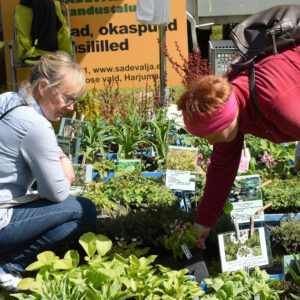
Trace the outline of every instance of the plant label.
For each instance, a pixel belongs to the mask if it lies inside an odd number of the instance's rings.
[[[191,174],[192,173],[189,171],[168,170],[167,168],[166,173],[166,179],[165,186],[168,188],[176,190],[191,191],[195,191],[195,186],[196,188],[195,181],[195,175]]]
[[[260,184],[260,179],[259,175],[248,175],[244,176],[237,176],[228,198],[228,201],[233,205],[233,209],[231,212],[231,217],[238,220],[239,223],[249,223],[250,217],[254,215],[254,221],[259,222],[264,221],[264,213],[255,214],[255,212],[263,206],[262,194],[260,189],[256,189]]]
[[[183,244],[181,247],[187,259],[189,259],[193,256],[192,255],[186,244]]]
[[[93,165],[91,164],[87,164],[82,167],[80,164],[73,164],[74,174],[75,172],[75,178],[72,183],[71,185],[70,192],[72,194],[81,194],[83,189],[84,184],[92,181],[92,175]]]
[[[261,266],[268,265],[269,263],[266,241],[265,232],[264,226],[259,228],[255,228],[252,236],[250,236],[250,229],[243,230],[239,230],[238,235],[234,232],[227,233],[218,235],[219,248],[221,260],[222,272],[227,271],[233,271],[247,268],[251,268],[256,265]]]
[[[169,146],[168,149],[166,164],[167,166],[166,177],[166,181],[165,186],[170,189],[188,191],[195,191],[195,176],[191,173],[196,171],[197,163],[197,148],[186,147],[178,146]]]

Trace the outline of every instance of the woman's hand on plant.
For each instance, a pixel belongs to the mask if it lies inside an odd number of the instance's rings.
[[[211,229],[212,228],[204,225],[199,224],[195,222],[192,227],[195,230],[199,232],[198,236],[196,239],[196,243],[195,243],[197,247],[204,250],[206,249],[205,242],[205,241],[208,236]]]

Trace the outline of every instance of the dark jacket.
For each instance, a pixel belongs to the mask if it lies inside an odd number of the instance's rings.
[[[57,31],[61,28],[62,24],[58,18],[56,12],[54,2],[51,0],[20,0],[20,4],[25,5],[33,9],[33,18],[31,32],[32,44],[41,50],[52,51],[58,50]],[[36,38],[38,41],[37,45],[35,45]]]

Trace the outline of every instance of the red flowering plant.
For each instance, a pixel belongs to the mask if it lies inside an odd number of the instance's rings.
[[[170,54],[166,45],[167,44],[160,44],[161,50],[164,54],[170,63],[174,70],[178,73],[182,80],[182,83],[185,87],[191,81],[201,76],[205,75],[209,75],[213,73],[211,66],[207,59],[202,58],[200,50],[194,49],[186,56],[184,56],[177,42],[175,42],[176,49],[178,53],[180,58],[180,62],[175,61],[174,58]]]
[[[142,121],[154,116],[156,111],[160,106],[160,96],[159,89],[160,89],[157,78],[159,76],[155,75],[153,77],[153,86],[151,87],[147,81],[145,87],[146,88],[120,88],[118,82],[109,80],[104,84],[104,89],[98,89],[94,88],[85,92],[80,99],[80,101],[77,105],[76,110],[79,114],[84,114],[87,121],[91,121],[98,116],[102,116],[101,117],[105,123],[113,124],[117,121],[123,120],[131,112],[136,112]]]
[[[112,123],[117,120],[121,120],[127,117],[130,112],[134,112],[139,115],[140,119],[145,120],[149,117],[152,117],[155,112],[160,106],[159,100],[159,96],[157,84],[157,75],[153,76],[154,88],[153,90],[146,82],[146,87],[139,92],[133,89],[121,90],[119,87],[117,82],[110,81],[105,85],[104,89],[98,91],[98,98],[100,102],[100,112],[108,122]]]

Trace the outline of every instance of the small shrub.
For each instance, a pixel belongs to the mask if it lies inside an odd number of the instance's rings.
[[[243,270],[232,272],[224,272],[218,276],[214,278],[208,278],[203,280],[207,284],[208,294],[203,296],[202,300],[225,299],[237,299],[243,300],[247,299],[252,300],[254,295],[259,295],[261,299],[270,299],[279,300],[279,294],[281,291],[276,290],[272,287],[280,283],[278,279],[271,280],[265,270],[260,270],[257,265],[251,275]]]
[[[134,210],[139,209],[144,209],[151,206],[170,205],[176,201],[176,197],[172,191],[164,186],[161,178],[151,177],[143,177],[137,169],[132,171],[120,171],[118,174],[111,178],[106,182],[92,182],[86,185],[83,196],[92,200],[101,214],[116,215],[122,214],[122,212],[126,212],[130,209]]]
[[[300,221],[298,221],[294,219],[290,219],[286,221],[281,221],[280,226],[273,226],[269,227],[271,231],[271,240],[272,244],[280,250],[284,252],[283,254],[295,254],[300,252]]]
[[[165,228],[176,219],[180,220],[183,222],[193,222],[195,217],[196,211],[186,212],[180,209],[178,200],[173,205],[161,205],[154,207],[149,207],[142,210],[130,211],[126,214],[121,215],[117,215],[109,219],[98,219],[96,226],[96,232],[104,234],[112,239],[116,237],[122,237],[126,240],[130,240],[133,238],[141,238],[145,244],[155,247],[160,247],[163,243],[163,236],[165,232]]]
[[[283,180],[276,178],[268,185],[262,188],[264,203],[273,202],[271,207],[267,210],[269,211],[271,210],[275,212],[300,212],[300,190],[299,179],[296,177],[285,180]]]
[[[294,299],[299,300],[299,296],[297,299],[296,297],[298,296],[293,297],[292,295],[300,295],[300,287],[297,286],[297,285],[290,281],[281,280],[278,285],[276,285],[275,284],[274,289],[284,292],[280,295],[280,299],[287,300]]]

